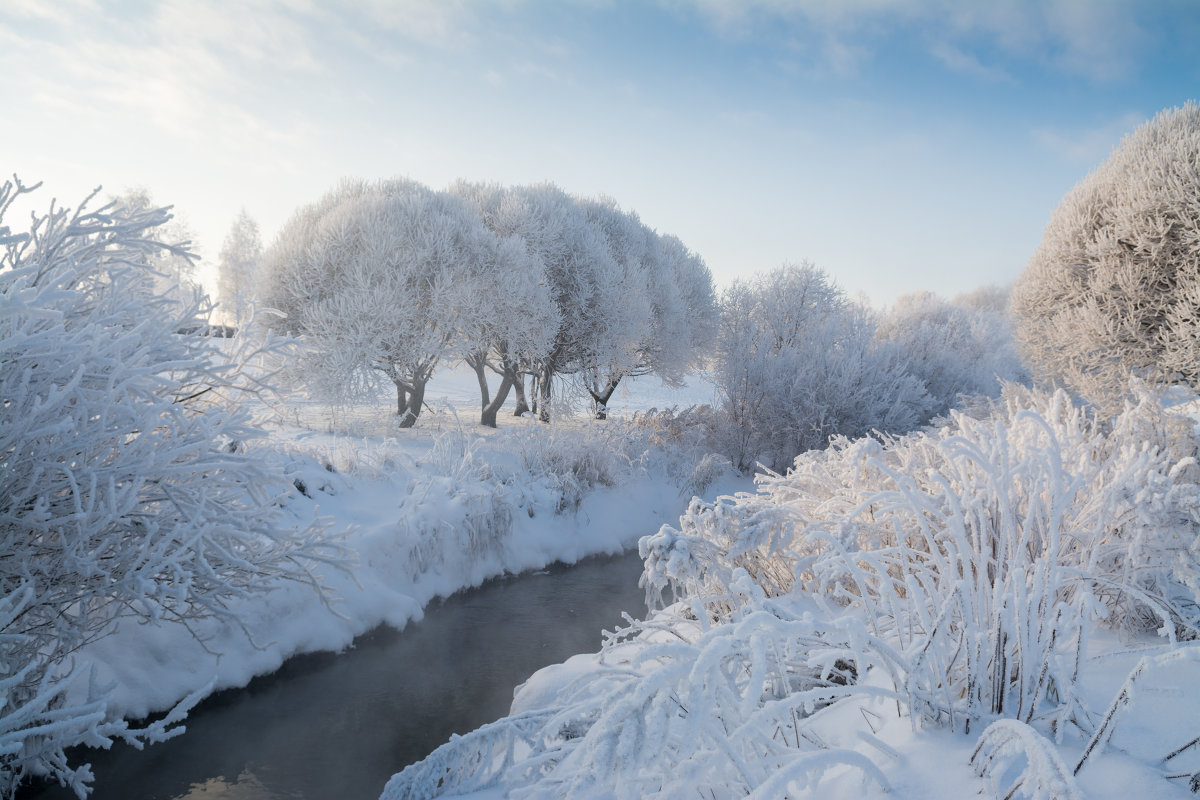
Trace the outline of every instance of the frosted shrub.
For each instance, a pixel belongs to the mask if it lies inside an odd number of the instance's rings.
[[[1110,414],[1121,411],[1131,372],[1148,381],[1197,387],[1200,382],[1200,320],[1196,312],[1200,295],[1200,238],[1195,233],[1200,207],[1200,109],[1195,102],[1164,111],[1124,138],[1109,158],[1068,193],[1050,217],[1041,243],[1014,288],[1013,305],[1017,336],[1023,355],[1040,376],[1071,388]]]
[[[850,302],[822,271],[809,264],[783,267],[747,283],[735,282],[724,294],[713,376],[721,401],[721,425],[716,427],[716,444],[742,470],[753,469],[757,461],[774,470],[783,470],[799,452],[824,447],[832,435],[862,436],[873,430],[907,431],[926,418],[931,405],[920,380],[909,373],[900,348],[875,346],[873,319],[867,310]]]
[[[502,550],[506,538],[511,531],[513,508],[505,494],[494,486],[482,481],[460,481],[450,477],[430,476],[410,485],[410,493],[401,503],[405,512],[401,525],[410,548],[405,561],[411,579],[416,581],[423,575],[439,571],[450,558],[466,564],[482,563]]]
[[[998,397],[1003,382],[1028,382],[1028,375],[1017,354],[1011,324],[1005,311],[1007,295],[1003,290],[993,288],[950,302],[927,291],[901,297],[894,306],[881,314],[876,335],[877,342],[898,348],[910,372],[922,381],[930,400],[930,415],[942,415],[958,405],[961,396]]]
[[[532,800],[566,797],[627,799],[689,797],[773,799],[784,796],[789,784],[817,786],[826,772],[850,769],[886,790],[889,782],[868,758],[852,750],[825,747],[813,730],[821,723],[821,710],[839,699],[869,691],[852,685],[853,662],[825,658],[830,640],[849,650],[847,631],[828,630],[811,617],[772,601],[741,571],[729,589],[738,596],[728,625],[712,626],[673,617],[666,629],[661,618],[638,624],[607,640],[597,671],[560,691],[552,708],[529,710],[452,741],[392,778],[381,797],[386,800],[456,794],[502,783],[511,797]],[[880,689],[872,694],[889,697],[895,694]]]
[[[410,544],[395,568],[408,570],[413,577],[442,568],[451,559],[479,565],[503,550],[516,516],[574,512],[595,489],[625,484],[645,472],[647,437],[638,426],[611,419],[604,424],[569,428],[559,424],[530,426],[505,430],[489,437],[479,437],[459,427],[441,433],[414,475],[402,504],[402,539]]]
[[[650,453],[657,461],[647,467],[667,474],[684,484],[681,493],[684,497],[704,494],[716,479],[734,470],[729,457],[712,451],[716,447],[714,431],[724,423],[718,412],[707,404],[680,409],[676,407],[660,409],[654,408],[634,414],[631,421],[640,435],[644,436]]]
[[[678,530],[667,527],[642,543],[649,589],[707,599],[707,615],[728,616],[728,583],[739,567],[750,571],[771,595],[804,590],[862,614],[874,635],[907,655],[892,665],[913,712],[961,730],[1000,716],[1081,724],[1072,690],[1091,620],[1099,615],[1110,627],[1195,636],[1199,624],[1196,535],[1200,524],[1195,435],[1187,421],[1166,413],[1158,399],[1142,390],[1108,428],[1071,403],[1066,393],[1039,394],[1011,387],[993,417],[981,420],[955,414],[947,427],[885,442],[837,440],[828,451],[801,455],[787,476],[761,476],[758,493],[691,507]]]
[[[29,232],[14,234],[0,225],[0,600],[0,797],[9,797],[28,774],[48,776],[83,793],[91,772],[68,765],[63,749],[78,744],[107,745],[114,736],[133,742],[162,738],[188,707],[185,702],[165,723],[140,732],[107,718],[104,693],[93,686],[84,703],[68,703],[67,689],[85,670],[71,661],[78,648],[108,634],[119,617],[188,622],[227,614],[227,601],[264,590],[285,578],[314,583],[311,563],[337,553],[318,525],[295,526],[274,500],[285,479],[244,445],[258,435],[236,397],[260,387],[246,351],[232,364],[205,330],[207,310],[198,299],[183,304],[176,294],[159,289],[147,256],[165,248],[146,234],[170,218],[164,209],[124,209],[110,205],[95,211],[59,209],[34,217]],[[0,186],[0,222],[26,188],[10,181]],[[179,257],[191,258],[184,250],[166,248]]]
[[[526,434],[512,437],[507,444],[523,469],[533,476],[549,481],[560,498],[556,510],[575,509],[586,495],[596,488],[612,486],[628,481],[639,469],[638,462],[646,452],[635,427],[625,424],[599,426],[573,427],[552,426],[543,430],[527,429]]]
[[[981,736],[971,759],[978,775],[987,778],[991,785],[993,796],[1007,798],[1016,797],[1019,790],[1023,790],[1021,795],[1041,800],[1081,800],[1082,796],[1075,783],[1072,774],[1048,740],[1026,724],[1014,719],[1001,719],[992,723]],[[1021,759],[1025,762],[1023,768],[1008,785],[1001,784],[1000,778],[1011,771],[1012,762]]]

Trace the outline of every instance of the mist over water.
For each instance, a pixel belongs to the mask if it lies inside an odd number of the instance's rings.
[[[496,580],[428,606],[424,619],[400,631],[383,627],[362,637],[344,654],[322,653],[293,658],[274,674],[257,679],[244,689],[221,692],[200,704],[189,717],[185,735],[139,752],[124,745],[107,751],[75,751],[75,760],[91,761],[96,774],[94,800],[261,800],[304,799],[375,800],[392,774],[422,758],[455,733],[463,734],[508,713],[514,688],[539,668],[600,647],[602,630],[620,625],[622,610],[641,618],[646,612],[643,593],[636,584],[643,565],[636,554],[591,558],[572,566],[553,566],[541,572]],[[48,800],[74,798],[74,793],[56,786],[21,794],[21,798]]]

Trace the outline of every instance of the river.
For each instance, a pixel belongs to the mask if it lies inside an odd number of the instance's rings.
[[[507,714],[514,688],[541,667],[599,649],[602,631],[620,624],[622,610],[640,618],[647,611],[637,582],[642,564],[635,554],[588,559],[573,566],[555,565],[543,571],[495,580],[428,606],[424,619],[399,631],[383,627],[362,637],[346,652],[309,654],[291,659],[276,673],[257,679],[243,689],[223,691],[205,700],[190,713],[185,735],[140,751],[121,745],[110,751],[75,751],[73,761],[91,760],[95,774],[95,800],[375,800],[392,774],[421,759],[455,733],[464,733]],[[56,786],[21,794],[22,800],[66,800],[75,794]]]

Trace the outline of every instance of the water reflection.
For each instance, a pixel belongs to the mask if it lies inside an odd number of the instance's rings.
[[[295,798],[302,796],[295,794],[282,794],[271,790],[262,784],[257,777],[248,771],[244,771],[231,783],[220,777],[211,778],[201,784],[194,784],[184,795],[179,795],[178,800],[254,800]]]
[[[290,660],[278,673],[252,682],[246,689],[216,694],[191,713],[186,735],[139,752],[125,746],[86,753],[96,773],[94,800],[249,800],[377,798],[388,778],[402,767],[422,758],[455,733],[465,733],[508,712],[513,689],[538,668],[599,647],[602,629],[619,624],[621,610],[641,617],[646,609],[637,582],[642,563],[633,555],[588,560],[572,567],[555,566],[540,573],[496,581],[428,607],[424,620],[400,632],[383,628],[359,639],[353,649],[343,654],[315,654]],[[59,786],[22,794],[30,800],[65,800],[75,796]]]

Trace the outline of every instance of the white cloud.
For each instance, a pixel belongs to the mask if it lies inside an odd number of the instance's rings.
[[[234,140],[245,136],[247,129],[270,141],[292,136],[286,119],[270,125],[256,112],[249,88],[269,77],[298,74],[310,78],[322,71],[311,32],[280,3],[258,2],[249,7],[217,6],[193,0],[170,0],[141,15],[120,16],[94,8],[56,24],[48,34],[8,37],[0,62],[10,74],[24,75],[23,99],[49,109],[75,108],[74,118],[89,121],[89,128],[126,128],[134,136],[147,134],[146,124],[175,140],[193,142],[204,139]]]
[[[824,67],[835,74],[851,74],[867,62],[885,38],[920,34],[936,42],[931,53],[949,69],[988,81],[1005,80],[1008,74],[1002,67],[982,63],[972,52],[971,40],[985,40],[1007,59],[1039,61],[1056,70],[1102,82],[1130,75],[1150,39],[1139,24],[1137,0],[991,0],[987,2],[952,0],[696,0],[660,0],[670,8],[697,12],[717,34],[732,38],[749,38],[783,23],[793,38],[810,43],[810,67]]]
[[[461,0],[359,0],[352,7],[372,23],[416,43],[451,50],[462,50],[474,44],[478,36],[484,10],[515,8],[519,4],[502,0],[484,3]]]
[[[95,10],[96,6],[94,0],[61,0],[61,2],[46,2],[46,0],[7,0],[0,8],[0,18],[7,16],[12,19],[38,20],[61,24],[67,22],[75,15]]]
[[[958,47],[947,42],[938,42],[930,48],[931,54],[939,61],[953,71],[994,83],[1011,83],[1015,80],[1010,74],[1001,68],[984,64],[974,55],[964,51]]]
[[[239,60],[289,71],[322,72],[322,60],[316,51],[308,22],[328,24],[315,9],[264,0],[216,6],[208,0],[170,0],[158,5],[152,24],[156,35],[161,41],[216,50],[230,55]]]

